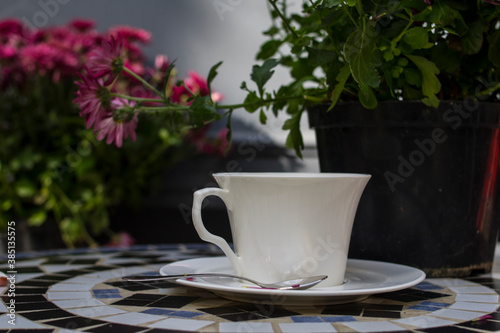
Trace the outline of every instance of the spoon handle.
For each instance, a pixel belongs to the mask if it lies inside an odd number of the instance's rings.
[[[140,282],[174,280],[181,278],[208,277],[219,277],[237,279],[246,281],[265,289],[290,290],[307,289],[319,283],[328,277],[325,275],[316,276],[305,278],[292,280],[282,281],[274,283],[264,283],[253,280],[249,278],[228,274],[222,273],[192,273],[188,274],[169,275],[163,276],[159,275],[153,276],[130,276],[122,277],[123,280],[127,281]]]
[[[252,283],[257,285],[261,285],[257,281],[251,280],[251,279],[233,275],[229,274],[219,273],[191,273],[189,274],[182,274],[162,276],[131,276],[123,277],[122,279],[127,281],[140,282],[154,281],[169,280],[174,280],[180,278],[205,277],[221,277],[237,279],[244,280]]]

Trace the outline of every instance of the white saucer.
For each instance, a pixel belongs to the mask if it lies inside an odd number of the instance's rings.
[[[235,279],[207,278],[191,280],[179,279],[174,282],[182,285],[209,290],[221,297],[237,301],[257,303],[269,303],[281,305],[320,305],[345,303],[358,301],[364,299],[373,294],[390,292],[412,287],[425,279],[425,273],[418,269],[402,265],[383,262],[349,259],[345,276],[345,284],[338,286],[321,288],[321,284],[310,289],[304,290],[276,290],[247,288],[249,284],[245,284]],[[224,273],[235,274],[227,257],[209,257],[204,258],[184,260],[165,265],[160,270],[161,275],[196,273]]]

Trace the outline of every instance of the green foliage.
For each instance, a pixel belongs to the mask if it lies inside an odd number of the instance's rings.
[[[290,131],[286,145],[293,146],[299,155],[303,145],[298,124],[303,110],[312,103],[331,103],[332,110],[337,102],[359,101],[368,109],[375,108],[380,100],[419,100],[428,105],[436,107],[440,100],[459,100],[472,97],[496,102],[500,101],[500,6],[482,1],[460,1],[434,0],[429,7],[423,0],[390,1],[386,0],[304,0],[301,13],[288,13],[287,0],[268,0],[273,24],[263,34],[268,37],[257,54],[257,59],[265,61],[262,66],[255,65],[251,77],[258,87],[257,93],[243,86],[248,95],[243,106],[250,112],[271,109],[274,114],[285,109],[290,116],[283,129]],[[283,85],[276,92],[268,93],[264,84],[270,79],[277,64],[289,69],[292,81]],[[261,113],[261,122],[267,118]]]
[[[210,96],[212,95],[211,86],[212,81],[213,81],[218,73],[217,74],[217,69],[222,65],[222,61],[213,66],[212,67],[209,72],[207,79],[207,84],[209,91],[208,96]]]
[[[436,106],[440,103],[436,95],[441,89],[441,85],[439,80],[436,75],[440,73],[439,69],[435,65],[434,63],[421,56],[407,55],[407,56],[417,67],[420,71],[422,75],[422,79],[421,83],[422,91],[423,95],[427,97],[422,100],[426,105]]]
[[[264,92],[264,86],[272,76],[275,71],[271,70],[279,64],[275,59],[267,59],[262,66],[256,65],[253,66],[253,70],[251,74],[251,78],[257,85],[260,96],[262,97]]]
[[[85,129],[85,119],[79,117],[77,107],[72,103],[76,87],[70,82],[53,83],[49,76],[38,76],[22,89],[11,85],[0,93],[0,128],[0,215],[0,230],[4,229],[8,221],[27,220],[30,225],[40,226],[48,219],[56,220],[60,228],[62,238],[69,247],[86,244],[95,245],[95,237],[109,234],[109,212],[122,206],[133,207],[139,205],[143,197],[150,195],[156,184],[162,184],[156,180],[169,165],[173,165],[190,154],[194,154],[194,149],[185,149],[191,145],[186,144],[180,135],[172,133],[161,125],[169,122],[144,117],[138,130],[136,142],[125,141],[121,150],[96,139],[94,132]]]
[[[190,105],[190,110],[192,114],[192,119],[195,125],[201,128],[204,126],[205,122],[209,122],[220,119],[220,116],[216,109],[211,101],[211,96],[197,96],[192,102],[191,107]]]

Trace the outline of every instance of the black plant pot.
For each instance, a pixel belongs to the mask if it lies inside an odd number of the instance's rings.
[[[328,106],[322,105],[311,107],[308,111],[310,124],[316,131],[321,172],[346,172],[367,173],[372,175],[359,204],[352,235],[349,256],[355,258],[386,261],[410,265],[424,270],[429,277],[464,276],[491,270],[500,222],[499,163],[500,131],[500,103],[489,103],[442,101],[438,109],[427,107],[420,102],[383,102],[374,110],[366,110],[358,103],[341,103],[330,112],[326,112]]]

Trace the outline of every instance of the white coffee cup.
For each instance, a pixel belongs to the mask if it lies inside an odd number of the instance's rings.
[[[343,284],[347,260],[351,231],[359,200],[365,187],[371,176],[359,174],[319,173],[220,173],[213,175],[220,188],[206,188],[195,192],[192,213],[195,228],[201,238],[220,247],[230,261],[236,274],[269,283],[302,277],[320,275],[329,275],[318,287],[329,287]],[[202,202],[208,196],[218,196],[223,200],[228,211],[234,246],[234,253],[226,240],[209,232],[204,226],[201,215]]]

